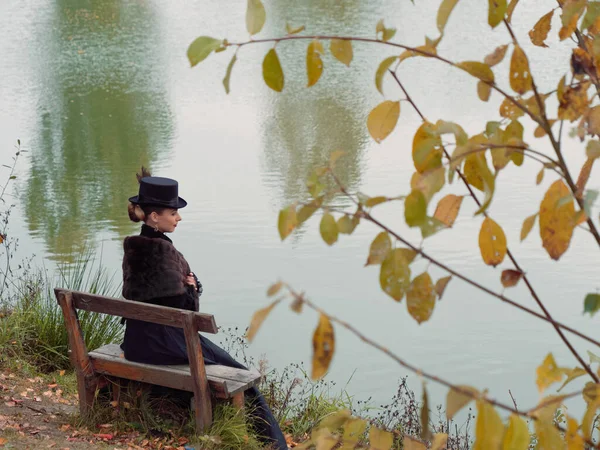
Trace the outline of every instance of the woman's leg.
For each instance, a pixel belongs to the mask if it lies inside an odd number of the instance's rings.
[[[245,393],[250,405],[249,409],[253,419],[254,425],[258,433],[270,444],[275,444],[276,450],[287,450],[288,448],[282,432],[266,401],[263,396],[257,388],[254,387],[247,390]],[[245,369],[247,368],[238,362],[228,353],[205,337],[201,335],[200,337],[203,356],[206,364],[217,364],[236,368]]]

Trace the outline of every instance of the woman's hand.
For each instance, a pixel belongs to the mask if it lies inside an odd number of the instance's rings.
[[[192,286],[197,290],[197,285],[194,277],[192,272],[190,272],[186,277],[186,284]]]

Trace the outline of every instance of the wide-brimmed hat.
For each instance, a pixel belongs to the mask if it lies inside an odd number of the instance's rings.
[[[153,206],[159,206],[176,209],[184,208],[188,203],[178,196],[178,182],[173,179],[161,177],[156,177],[150,176],[139,179],[139,195],[129,198],[129,201],[134,204]]]

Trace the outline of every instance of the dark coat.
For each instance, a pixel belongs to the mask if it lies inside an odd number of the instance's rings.
[[[198,311],[200,290],[185,284],[185,278],[190,272],[189,265],[181,253],[176,250],[171,241],[165,234],[156,231],[147,225],[142,225],[141,235],[124,238],[123,276],[123,298],[169,307]],[[186,364],[188,360],[183,330],[179,328],[129,319],[126,323],[126,329],[122,348],[126,359],[137,362],[160,365],[173,364]]]

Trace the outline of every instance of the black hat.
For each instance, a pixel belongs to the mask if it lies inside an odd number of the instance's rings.
[[[148,176],[140,179],[139,188],[139,195],[128,199],[132,204],[159,206],[177,209],[183,208],[187,205],[186,201],[178,196],[178,181],[169,178]]]

